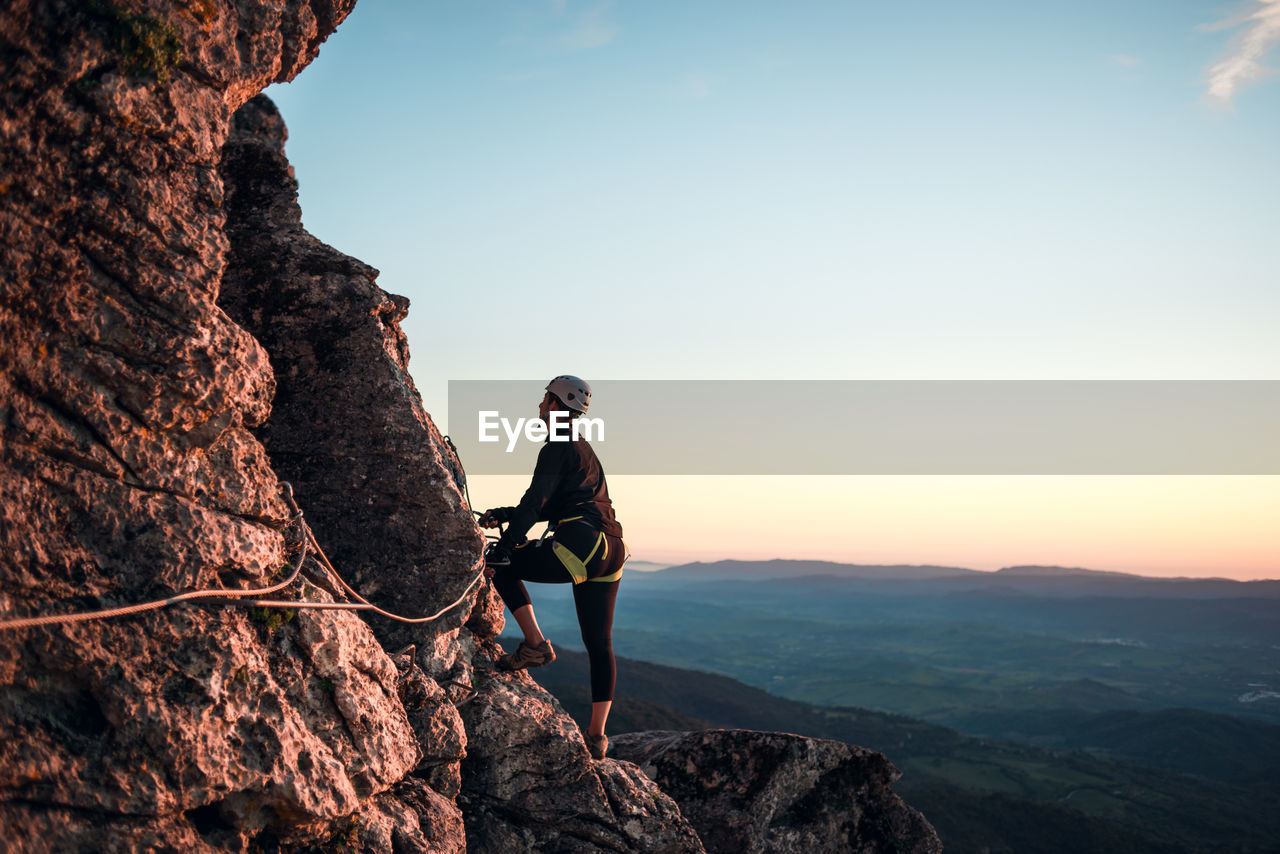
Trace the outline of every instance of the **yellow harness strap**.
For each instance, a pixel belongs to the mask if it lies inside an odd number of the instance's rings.
[[[615,572],[608,575],[587,580],[595,582],[612,582],[618,580],[622,574],[623,568],[619,567]],[[602,560],[607,560],[609,548],[607,539],[603,533],[600,533],[600,540],[604,545],[604,551],[602,555]]]
[[[587,581],[587,570],[583,562],[566,547],[558,542],[552,541],[553,552],[560,560],[572,577],[574,585]]]
[[[569,549],[556,541],[552,540],[552,550],[570,574],[575,585],[586,581],[606,583],[618,580],[622,575],[622,567],[608,575],[595,578],[588,578],[588,571],[586,567],[603,544],[602,560],[607,560],[609,551],[608,541],[605,535],[601,532],[589,554],[584,559],[580,559]],[[559,520],[557,524],[579,520],[584,517],[578,516]]]

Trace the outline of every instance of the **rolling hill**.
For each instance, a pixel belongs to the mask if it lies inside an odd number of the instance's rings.
[[[949,852],[1072,852],[1166,854],[1198,852],[1267,852],[1280,836],[1280,793],[1266,772],[1280,748],[1280,728],[1187,710],[1146,715],[1086,716],[1058,721],[1059,749],[972,737],[906,717],[853,708],[824,708],[781,698],[726,677],[619,658],[619,689],[610,731],[736,727],[790,732],[858,744],[884,752],[906,773],[895,789],[934,822]],[[534,673],[584,726],[590,713],[585,654],[564,650],[555,663]]]

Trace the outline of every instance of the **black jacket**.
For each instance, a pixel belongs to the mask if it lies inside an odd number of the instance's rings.
[[[509,550],[523,541],[529,529],[538,521],[554,522],[580,516],[597,530],[613,536],[622,537],[622,528],[616,519],[608,492],[604,473],[596,454],[587,441],[579,439],[572,441],[547,441],[539,452],[531,483],[516,508],[505,508],[508,526],[499,542],[499,547]]]

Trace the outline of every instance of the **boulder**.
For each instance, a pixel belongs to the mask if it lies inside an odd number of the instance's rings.
[[[695,732],[646,732],[617,735],[610,749],[613,755],[635,763],[678,803],[711,854],[810,854],[814,852],[917,852],[931,854],[942,851],[940,839],[922,815],[894,795],[889,785],[901,775],[883,754],[843,743],[782,733],[741,730],[711,730]]]
[[[463,789],[459,799],[467,829],[468,851],[474,854],[506,854],[510,852],[553,852],[591,854],[598,852],[646,852],[668,854],[703,852],[698,835],[673,801],[631,763],[591,759],[577,725],[554,699],[524,671],[510,674],[496,670],[493,663],[502,649],[490,641],[475,655],[476,697],[460,707],[469,738],[468,756],[463,765]]]

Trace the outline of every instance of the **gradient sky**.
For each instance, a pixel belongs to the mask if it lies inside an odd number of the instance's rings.
[[[1265,67],[1280,62],[1280,2],[921,2],[362,2],[297,81],[267,90],[285,114],[306,226],[320,238],[382,270],[379,285],[414,302],[405,326],[424,403],[445,428],[447,380],[545,378],[564,372],[605,379],[1280,379],[1280,83]],[[609,480],[634,555],[654,560],[792,557],[991,568],[1018,563],[1051,563],[1167,575],[1280,576],[1280,478],[635,478]],[[476,505],[514,504],[524,485],[518,478],[474,478]]]

